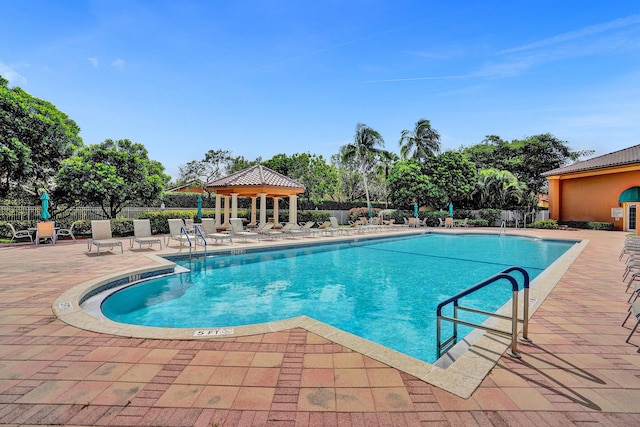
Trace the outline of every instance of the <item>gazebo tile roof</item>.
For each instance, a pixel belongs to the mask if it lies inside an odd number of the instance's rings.
[[[262,165],[256,165],[217,180],[208,183],[206,187],[215,189],[216,188],[238,186],[263,186],[289,188],[305,188],[302,184],[286,176],[276,172]]]
[[[636,145],[631,147],[607,154],[573,164],[568,166],[555,169],[548,171],[542,174],[544,176],[560,175],[579,172],[601,169],[612,167],[636,164],[640,163],[640,145]]]

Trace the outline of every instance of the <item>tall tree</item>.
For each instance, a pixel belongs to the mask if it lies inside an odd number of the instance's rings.
[[[380,134],[376,131],[362,123],[357,124],[353,143],[342,146],[340,149],[341,156],[347,161],[356,160],[359,170],[362,175],[367,205],[370,206],[370,200],[367,176],[371,170],[375,162],[376,156],[384,152],[384,141]]]
[[[333,165],[329,165],[322,156],[306,153],[296,153],[290,156],[283,154],[278,154],[261,164],[277,172],[296,180],[305,186],[305,192],[301,195],[308,200],[316,202],[330,197],[334,195],[338,187],[338,174],[337,170]]]
[[[400,150],[400,154],[403,159],[411,158],[422,161],[434,156],[440,152],[440,136],[438,132],[432,128],[429,120],[422,118],[416,123],[413,131],[403,130],[399,142]]]
[[[179,165],[179,177],[177,181],[178,184],[183,184],[194,180],[198,180],[204,183],[220,178],[228,166],[231,161],[231,156],[229,151],[225,150],[212,150],[205,153],[204,159],[199,161],[193,160],[184,165]]]
[[[527,197],[529,192],[525,183],[520,181],[509,171],[492,168],[479,171],[476,187],[474,191],[474,195],[479,204],[479,208],[489,208],[512,209],[518,206]]]
[[[148,152],[142,144],[134,143],[127,139],[115,141],[108,139],[102,143],[89,146],[80,150],[77,154],[63,161],[62,166],[55,179],[57,185],[55,197],[60,203],[74,204],[83,203],[92,206],[100,206],[106,218],[114,218],[126,206],[132,203],[146,204],[156,200],[171,177],[164,174],[164,168],[161,163],[148,158]]]
[[[230,174],[240,171],[256,164],[260,164],[262,161],[261,157],[259,157],[254,160],[249,160],[242,156],[231,157],[225,173]]]
[[[411,209],[414,203],[421,205],[431,205],[430,195],[434,193],[433,185],[428,175],[424,174],[416,160],[412,159],[408,159],[396,162],[390,171],[388,179],[388,198],[393,207],[400,209]]]
[[[527,137],[522,140],[514,140],[510,145],[511,155],[506,158],[504,168],[512,172],[520,181],[524,181],[529,188],[537,194],[546,192],[547,180],[541,174],[547,171],[561,167],[578,160],[583,156],[592,154],[593,150],[577,151],[572,151],[567,142],[547,133]]]
[[[464,154],[456,151],[445,151],[436,157],[429,160],[424,171],[430,178],[438,192],[433,194],[434,207],[438,206],[442,207],[450,202],[457,203],[461,203],[467,200],[473,191],[477,180],[477,171],[474,163],[470,161]]]
[[[11,188],[23,185],[31,188],[33,192],[42,187],[46,187],[59,168],[62,160],[72,155],[76,149],[83,145],[79,135],[80,129],[75,122],[49,102],[34,97],[18,87],[8,88],[8,81],[0,76],[0,196],[6,195]]]
[[[564,166],[585,156],[593,154],[592,150],[575,151],[571,150],[567,142],[559,139],[551,134],[545,133],[507,142],[494,135],[487,136],[480,144],[465,148],[463,152],[474,162],[479,169],[492,169],[507,170],[514,174],[518,180],[523,181],[532,192],[537,193],[546,193],[546,179],[540,175],[547,171]]]

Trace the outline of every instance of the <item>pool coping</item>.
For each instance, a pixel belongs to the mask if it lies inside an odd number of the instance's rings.
[[[103,291],[106,286],[110,289],[131,284],[147,277],[166,274],[176,268],[176,264],[163,256],[155,255],[145,255],[158,265],[123,271],[84,282],[66,291],[55,300],[52,307],[54,314],[63,322],[81,329],[101,333],[134,338],[194,340],[227,338],[263,334],[297,328],[302,328],[319,336],[388,365],[465,399],[471,396],[510,345],[510,340],[505,337],[477,330],[459,343],[445,356],[432,364],[420,360],[344,331],[307,316],[302,316],[260,324],[210,329],[196,328],[162,328],[123,324],[112,321],[102,316],[95,316],[85,310],[81,305],[92,296]],[[579,241],[532,281],[530,291],[530,301],[535,301],[529,312],[529,319],[554,288],[569,267],[590,241],[585,239]],[[268,249],[281,249],[285,246],[307,246],[309,242],[289,242],[285,245],[271,244]],[[491,321],[494,327],[509,330],[508,321]],[[509,302],[498,311],[509,314],[512,309]],[[352,237],[332,240],[331,244],[354,240]],[[509,236],[544,238],[537,236],[508,233]],[[577,241],[574,239],[551,239],[556,240]],[[221,249],[213,252],[223,252],[229,249]]]

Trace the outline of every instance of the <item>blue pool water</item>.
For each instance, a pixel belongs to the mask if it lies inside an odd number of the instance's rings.
[[[436,307],[439,302],[512,265],[524,267],[533,279],[575,243],[490,235],[452,235],[436,233],[411,237],[391,238],[227,256],[205,257],[176,262],[192,270],[190,272],[148,280],[114,293],[102,303],[102,312],[116,322],[160,327],[211,328],[261,323],[304,315],[428,362],[436,360]],[[502,280],[463,300],[465,305],[495,311],[511,298],[511,288]]]

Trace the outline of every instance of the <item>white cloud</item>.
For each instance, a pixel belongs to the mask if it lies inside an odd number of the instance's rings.
[[[99,67],[99,61],[97,58],[93,57],[88,57],[87,59],[92,65],[95,69],[98,69]]]
[[[119,58],[118,58],[114,60],[111,65],[120,71],[124,71],[125,62],[123,59]]]
[[[636,14],[628,17],[622,18],[596,25],[586,27],[582,29],[561,34],[521,46],[502,51],[500,54],[508,54],[560,44],[589,37],[598,34],[630,26],[640,25],[640,15]]]
[[[0,73],[3,77],[9,81],[10,86],[26,86],[27,82],[26,78],[18,73],[13,67],[0,62]]]

